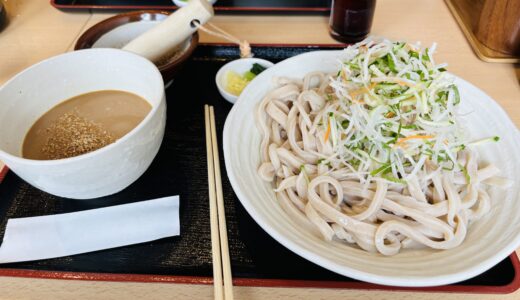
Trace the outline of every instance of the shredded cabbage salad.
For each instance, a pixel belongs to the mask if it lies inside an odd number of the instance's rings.
[[[487,141],[498,141],[498,136],[470,143],[465,135],[457,113],[461,98],[453,77],[445,71],[447,64],[436,64],[433,55],[436,48],[435,44],[429,48],[421,48],[419,44],[368,39],[345,49],[340,71],[331,78],[330,88],[327,95],[328,100],[339,100],[339,109],[331,110],[321,124],[326,130],[325,140],[331,139],[335,158],[321,159],[319,163],[329,163],[333,160],[337,163],[338,159],[346,166],[366,179],[372,177],[381,177],[391,182],[405,184],[407,179],[417,174],[428,161],[443,169],[466,173],[463,166],[457,163],[457,152],[472,144],[477,144]]]

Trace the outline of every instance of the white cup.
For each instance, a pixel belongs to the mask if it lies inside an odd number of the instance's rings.
[[[76,199],[85,199],[101,197],[121,191],[141,176],[150,165],[157,153],[163,139],[166,119],[166,107],[163,81],[160,73],[154,64],[137,55],[117,49],[86,49],[55,56],[32,66],[20,73],[0,87],[0,159],[15,173],[30,184],[48,193],[62,197]],[[22,158],[22,147],[25,135],[38,118],[61,102],[75,96],[99,90],[120,90],[136,94],[147,100],[153,108],[142,122],[129,133],[114,143],[92,152],[75,157],[57,160],[33,160]]]

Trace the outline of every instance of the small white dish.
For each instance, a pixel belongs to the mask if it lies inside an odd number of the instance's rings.
[[[189,1],[190,0],[181,1],[183,0],[172,0],[175,5],[179,7],[182,7],[187,5]],[[217,0],[208,0],[209,3],[213,5]]]
[[[263,59],[255,58],[242,58],[230,62],[221,67],[217,73],[215,78],[217,87],[221,95],[229,102],[233,104],[236,102],[239,96],[230,93],[225,89],[226,83],[226,75],[228,71],[233,71],[239,74],[242,74],[250,70],[254,63],[257,63],[261,65],[266,68],[271,68],[274,64],[271,62]]]
[[[62,197],[76,199],[85,199],[101,197],[119,192],[139,178],[147,169],[157,154],[163,138],[166,120],[166,105],[163,79],[156,66],[145,58],[129,52],[115,49],[87,49],[62,54],[45,60],[26,69],[0,87],[0,159],[15,173],[31,185],[48,193]],[[152,109],[142,122],[130,132],[115,142],[95,151],[74,157],[55,160],[34,160],[23,158],[21,154],[22,146],[27,132],[39,117],[61,102],[75,96],[99,90],[122,90],[139,95],[150,103]]]
[[[120,49],[141,34],[151,29],[169,17],[170,13],[163,11],[136,11],[119,14],[104,20],[91,27],[82,34],[77,41],[74,50],[94,48],[109,48]],[[172,83],[172,81],[184,64],[189,58],[198,45],[198,33],[195,32],[191,37],[186,39],[184,43],[178,46],[177,53],[167,60],[163,60],[157,66],[162,75],[165,82],[165,89]]]

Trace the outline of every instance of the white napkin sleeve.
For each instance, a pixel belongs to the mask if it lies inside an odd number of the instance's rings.
[[[29,261],[60,257],[101,250],[151,241],[180,234],[179,209],[179,196],[168,197],[109,207],[70,213],[37,217],[20,218],[8,220],[3,241],[0,247],[0,263]]]

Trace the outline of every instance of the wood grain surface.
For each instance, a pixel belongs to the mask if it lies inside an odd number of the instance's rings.
[[[477,25],[474,31],[478,40],[488,47],[500,52],[517,56],[520,55],[520,1],[514,0],[485,0],[482,7],[478,20]],[[471,9],[470,5],[467,9]]]
[[[483,60],[488,62],[505,63],[516,63],[520,62],[520,1],[514,0],[445,0],[453,15],[461,28],[476,54]]]
[[[485,91],[503,107],[516,124],[520,126],[520,105],[519,66],[507,64],[490,64],[480,61],[473,53],[443,1],[439,0],[378,0],[372,34],[411,41],[421,40],[426,46],[435,41],[439,43],[437,61],[448,61],[450,71],[464,78]],[[0,33],[0,83],[4,82],[25,68],[43,59],[72,49],[75,41],[86,28],[105,18],[111,14],[67,13],[56,10],[46,0],[3,0],[10,19],[8,27]],[[129,283],[36,279],[1,277],[0,282],[0,299],[212,299],[212,286],[198,285]],[[327,33],[328,18],[323,16],[226,16],[216,16],[214,22],[230,32],[255,43],[296,43],[301,44],[334,43]],[[267,288],[235,287],[235,299],[397,299],[401,300],[414,299],[420,300],[433,299],[520,299],[520,291],[507,295],[473,295],[351,290],[285,288]],[[203,34],[200,42],[222,42]]]

